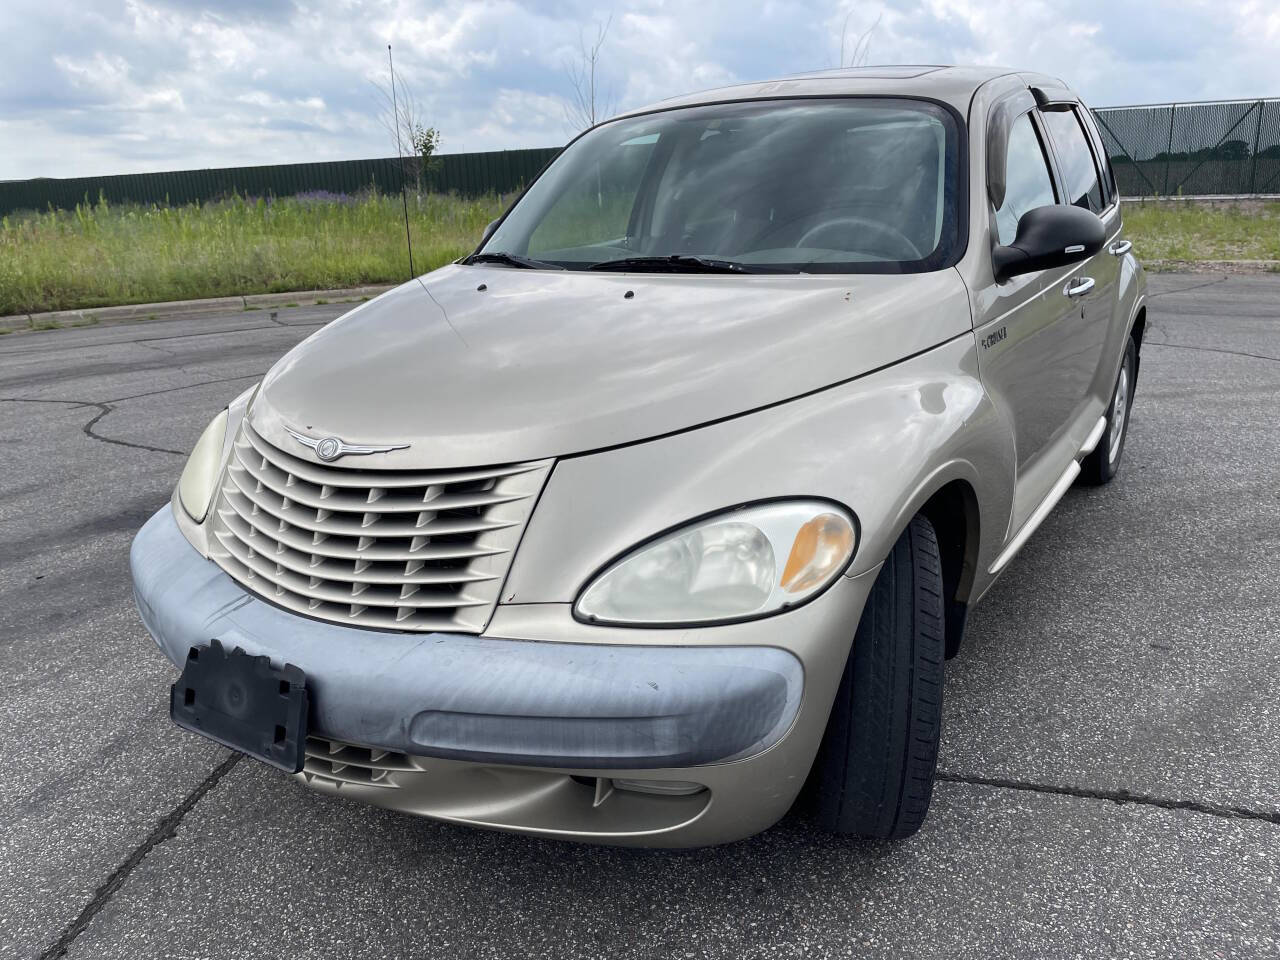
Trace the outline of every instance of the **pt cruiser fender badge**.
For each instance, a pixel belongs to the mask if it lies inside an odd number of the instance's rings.
[[[313,450],[321,461],[330,462],[347,455],[364,455],[394,451],[408,448],[411,444],[375,445],[349,444],[336,437],[313,438],[287,427],[286,432],[301,444]]]

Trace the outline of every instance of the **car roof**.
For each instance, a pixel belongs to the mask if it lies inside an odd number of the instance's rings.
[[[928,98],[950,104],[965,116],[974,92],[985,83],[1003,76],[1016,76],[1027,84],[1066,90],[1065,84],[1055,78],[1036,73],[992,66],[906,65],[884,65],[811,71],[777,79],[732,85],[671,98],[622,114],[623,116],[707,103],[793,96],[908,96]]]

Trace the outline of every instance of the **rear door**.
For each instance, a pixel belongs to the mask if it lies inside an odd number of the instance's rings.
[[[1109,362],[1114,352],[1106,349],[1115,326],[1119,291],[1121,214],[1110,177],[1103,174],[1108,168],[1099,144],[1095,144],[1091,126],[1078,103],[1048,105],[1039,111],[1050,139],[1060,175],[1061,202],[1073,204],[1097,214],[1103,221],[1107,239],[1101,251],[1084,263],[1073,281],[1080,292],[1075,295],[1082,322],[1072,345],[1073,378],[1079,415],[1084,416],[1098,398],[1109,399],[1113,364]]]

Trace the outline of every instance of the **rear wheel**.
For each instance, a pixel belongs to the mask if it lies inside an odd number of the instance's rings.
[[[811,812],[820,825],[836,832],[872,838],[901,838],[913,834],[922,824],[930,802],[941,728],[941,701],[945,647],[941,565],[935,532],[927,519],[917,516],[898,540],[877,577],[862,614],[824,738],[809,781]]]
[[[1134,392],[1136,368],[1136,345],[1130,337],[1126,342],[1126,351],[1113,392],[1113,397],[1106,413],[1107,427],[1096,448],[1081,463],[1080,482],[1089,485],[1101,485],[1110,481],[1118,472],[1125,442]]]

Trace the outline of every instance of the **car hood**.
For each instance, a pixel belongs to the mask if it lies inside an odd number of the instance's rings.
[[[969,304],[964,284],[954,270],[908,275],[734,275],[610,274],[449,265],[359,306],[300,343],[268,372],[250,415],[256,430],[284,449],[307,455],[287,429],[358,444],[410,446],[377,456],[378,467],[427,469],[498,464],[567,455],[660,436],[784,401],[886,366],[970,330]]]

